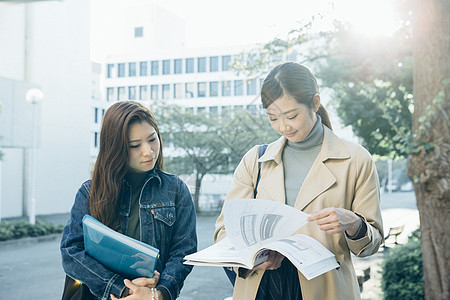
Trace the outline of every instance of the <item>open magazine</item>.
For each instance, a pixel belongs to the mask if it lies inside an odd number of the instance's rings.
[[[292,234],[307,223],[308,214],[287,205],[272,201],[256,199],[227,200],[224,205],[224,221],[227,237],[212,246],[192,254],[185,256],[185,264],[204,266],[242,267],[251,269],[267,260],[269,250],[277,251],[289,259],[292,263],[308,280],[314,278],[339,266],[333,253],[316,240],[304,234]]]

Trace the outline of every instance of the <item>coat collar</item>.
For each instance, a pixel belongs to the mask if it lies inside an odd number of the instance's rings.
[[[298,194],[294,207],[302,210],[315,198],[336,183],[336,178],[326,165],[327,161],[336,159],[341,160],[350,158],[350,154],[344,145],[343,141],[332,132],[331,130],[324,126],[324,138],[321,149],[308,174]],[[273,161],[278,165],[273,169],[267,175],[274,184],[269,189],[265,189],[271,196],[274,201],[285,201],[284,180],[284,172],[282,164],[282,153],[287,139],[282,136],[279,139],[268,145],[266,152],[258,159],[258,162]]]

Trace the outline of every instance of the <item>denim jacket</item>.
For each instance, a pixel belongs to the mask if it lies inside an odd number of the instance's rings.
[[[196,225],[196,217],[193,202],[187,186],[178,177],[154,169],[149,172],[141,192],[139,203],[141,241],[160,249],[160,255],[155,268],[161,275],[157,286],[165,289],[169,292],[171,299],[177,299],[185,279],[192,270],[192,266],[183,265],[183,256],[196,252],[197,248]],[[69,276],[86,284],[94,295],[99,299],[110,299],[111,293],[120,298],[121,294],[125,287],[122,276],[114,273],[86,254],[84,247],[82,225],[83,215],[90,214],[89,205],[89,192],[91,181],[87,180],[79,189],[72,207],[69,220],[63,231],[61,246],[62,263],[64,270]],[[119,204],[119,210],[121,221],[121,226],[119,232],[127,233],[131,202],[131,186],[124,180],[123,192]]]

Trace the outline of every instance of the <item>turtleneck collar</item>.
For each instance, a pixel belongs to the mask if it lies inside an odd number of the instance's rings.
[[[292,142],[288,140],[287,139],[286,146],[287,147],[292,148],[296,150],[303,150],[313,148],[313,147],[321,145],[323,141],[324,131],[322,124],[321,118],[318,114],[317,116],[317,120],[313,128],[306,138],[302,141],[298,142]]]

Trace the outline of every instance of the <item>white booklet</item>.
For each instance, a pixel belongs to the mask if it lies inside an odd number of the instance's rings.
[[[308,280],[339,267],[333,253],[312,237],[302,234],[291,235],[305,224],[308,214],[287,205],[272,201],[256,199],[227,200],[224,205],[224,221],[227,237],[212,246],[192,254],[185,256],[185,264],[204,266],[242,267],[251,269],[267,260],[269,250],[277,251],[286,257]]]

